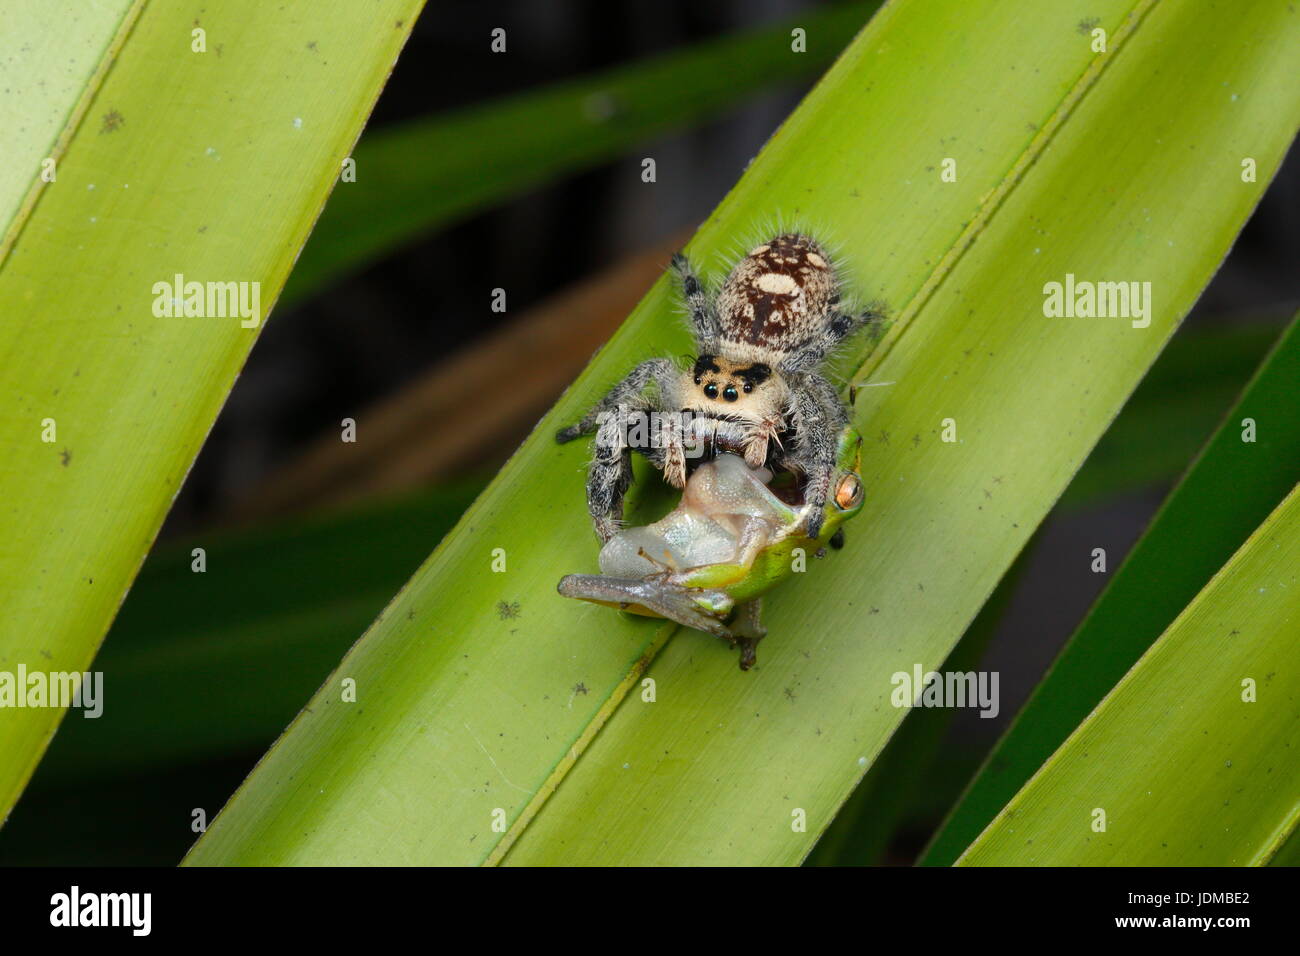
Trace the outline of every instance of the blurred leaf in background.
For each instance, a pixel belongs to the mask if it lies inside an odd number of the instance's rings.
[[[418,235],[555,178],[593,166],[655,136],[707,118],[762,89],[815,75],[827,66],[880,4],[874,1],[831,4],[805,12],[793,21],[734,34],[603,73],[460,111],[377,131],[363,139],[354,153],[357,175],[353,188],[335,191],[284,292],[287,302],[312,293]],[[812,38],[804,55],[791,56],[789,35],[796,25]]]

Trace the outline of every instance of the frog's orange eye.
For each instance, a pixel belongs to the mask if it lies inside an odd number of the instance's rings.
[[[850,510],[860,505],[863,499],[863,487],[859,478],[853,474],[848,474],[841,479],[835,491],[835,504],[842,510]]]

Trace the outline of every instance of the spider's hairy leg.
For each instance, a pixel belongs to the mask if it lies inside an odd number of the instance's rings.
[[[642,407],[646,404],[644,393],[647,385],[653,382],[658,386],[661,396],[671,394],[680,372],[669,359],[651,359],[638,365],[621,381],[612,388],[577,424],[560,429],[556,435],[557,442],[562,444],[595,432],[600,425],[603,415],[618,411],[620,405]]]
[[[860,329],[878,323],[885,318],[884,306],[880,303],[873,303],[860,313],[852,314],[838,311],[832,314],[829,326],[829,335],[833,343],[833,347]]]
[[[695,339],[701,352],[708,353],[716,350],[721,328],[714,303],[690,262],[684,254],[679,252],[672,257],[672,267],[680,280]]]
[[[599,427],[594,444],[595,450],[589,470],[586,490],[589,511],[596,532],[602,543],[607,542],[620,528],[623,500],[632,478],[631,452],[625,441],[623,425],[618,416],[610,415]]]
[[[871,327],[873,338],[878,337],[880,327],[886,314],[878,302],[860,313],[851,313],[840,311],[831,312],[826,323],[795,350],[781,363],[781,369],[792,375],[804,375],[812,373],[825,361],[827,357],[849,337],[864,327]]]
[[[811,373],[803,377],[793,389],[792,416],[797,438],[794,453],[787,461],[805,475],[804,501],[810,508],[806,531],[808,538],[818,538],[824,518],[824,510],[836,461],[839,434],[847,420],[847,414],[833,387],[819,374]]]
[[[647,387],[654,384],[658,393],[654,400],[661,405],[673,398],[680,372],[669,359],[652,359],[640,364],[604,396],[579,423],[559,431],[556,437],[562,443],[596,431],[594,455],[588,474],[587,489],[588,507],[598,536],[604,542],[614,535],[620,526],[623,500],[632,478],[629,412],[643,412],[654,404],[646,394]],[[672,450],[655,448],[650,435],[636,450],[644,453],[657,467],[665,468],[672,456]],[[680,434],[671,431],[667,439],[680,442]]]

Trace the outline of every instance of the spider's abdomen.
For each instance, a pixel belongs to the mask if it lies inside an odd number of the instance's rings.
[[[838,297],[835,275],[828,257],[812,238],[800,234],[783,234],[757,247],[738,263],[729,275],[717,299],[722,342],[780,353],[790,352],[812,337],[820,334],[829,320]]]

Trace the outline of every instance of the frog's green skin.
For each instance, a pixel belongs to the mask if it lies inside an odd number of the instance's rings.
[[[860,435],[850,427],[841,434],[837,463],[818,538],[806,536],[807,508],[790,506],[771,498],[761,503],[769,510],[766,521],[754,521],[756,539],[737,544],[737,560],[676,569],[641,550],[640,557],[662,569],[636,577],[601,575],[568,575],[559,583],[560,594],[644,615],[666,618],[686,626],[710,632],[741,648],[740,667],[746,670],[754,664],[756,645],[766,632],[760,623],[762,595],[794,573],[795,549],[802,549],[805,555],[818,552],[837,535],[843,523],[862,509],[859,463]],[[836,490],[856,486],[859,490],[845,508],[840,505]],[[664,521],[694,513],[688,502],[689,488],[677,510]]]

